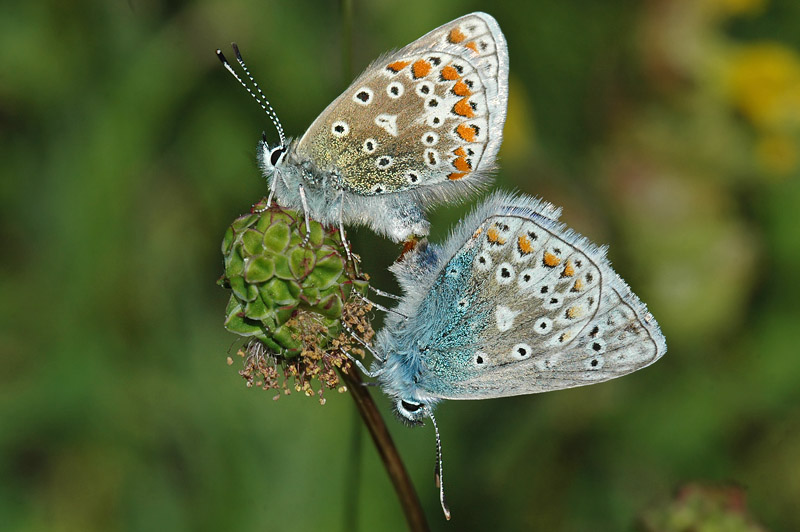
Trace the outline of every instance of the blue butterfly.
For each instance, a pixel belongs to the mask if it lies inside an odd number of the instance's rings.
[[[606,260],[606,248],[597,246],[557,221],[561,210],[548,203],[528,197],[496,193],[458,224],[443,245],[419,245],[391,267],[405,293],[377,337],[374,353],[378,356],[369,371],[358,364],[369,376],[376,377],[401,420],[417,426],[429,417],[436,428],[437,476],[442,506],[449,519],[441,480],[441,446],[432,409],[443,399],[485,399],[558,390],[602,382],[647,367],[666,353],[666,341],[652,315]]]

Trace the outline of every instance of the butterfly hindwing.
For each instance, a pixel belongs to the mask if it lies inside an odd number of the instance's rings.
[[[533,393],[584,385],[615,378],[649,365],[665,353],[666,343],[655,321],[645,307],[609,265],[604,251],[557,222],[558,210],[548,204],[528,199],[496,196],[459,227],[438,253],[440,268],[429,276],[432,282],[403,311],[413,316],[406,332],[420,339],[418,387],[422,396],[457,399],[475,399]],[[401,281],[407,273],[399,272]]]
[[[506,111],[508,84],[508,58],[505,40],[495,20],[485,13],[472,13],[444,25],[398,51],[378,59],[341,95],[328,106],[297,143],[296,150],[300,157],[314,162],[320,171],[338,171],[345,189],[360,195],[377,195],[407,191],[446,197],[458,183],[475,189],[485,182],[499,148]]]

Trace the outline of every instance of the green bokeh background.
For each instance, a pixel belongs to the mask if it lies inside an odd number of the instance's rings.
[[[373,389],[435,530],[634,530],[667,506],[678,488],[687,484],[740,487],[753,518],[772,531],[800,530],[800,282],[800,4],[795,0],[711,0],[482,2],[411,0],[354,1],[351,18],[337,1],[4,2],[0,10],[0,246],[0,529],[25,531],[204,530],[404,530],[405,520],[370,440],[354,445],[355,410],[350,397],[330,392],[325,407],[297,393],[273,403],[272,394],[248,389],[226,360],[235,338],[221,327],[228,295],[214,283],[223,270],[219,245],[227,225],[267,191],[255,164],[255,144],[263,128],[274,138],[268,120],[220,65],[213,51],[235,39],[291,135],[297,135],[378,54],[411,41],[438,25],[476,9],[495,15],[508,40],[511,64],[509,113],[497,186],[537,195],[564,207],[563,220],[598,243],[610,243],[610,259],[659,320],[670,347],[667,356],[649,369],[611,383],[542,395],[474,402],[448,402],[437,409],[445,455],[446,486],[454,521],[444,523],[433,482],[433,428],[410,429],[392,419],[386,399]],[[376,286],[397,290],[386,269],[399,249],[364,229],[349,231]],[[471,203],[435,210],[433,239],[441,239]]]

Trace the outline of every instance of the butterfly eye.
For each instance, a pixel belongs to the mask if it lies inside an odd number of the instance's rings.
[[[418,403],[410,403],[405,401],[401,401],[401,405],[403,409],[410,413],[411,413],[415,412],[422,408],[423,405]]]
[[[270,164],[273,166],[277,165],[278,162],[283,154],[286,152],[286,147],[280,146],[272,150],[270,154]]]

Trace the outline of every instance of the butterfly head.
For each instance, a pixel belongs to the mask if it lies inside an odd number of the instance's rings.
[[[275,146],[270,146],[266,139],[266,135],[262,133],[262,139],[259,143],[258,152],[258,157],[262,170],[267,174],[271,174],[284,160],[289,147],[284,144],[279,144]]]
[[[231,43],[237,62],[251,84],[249,86],[227,60],[221,50],[217,49],[216,54],[223,65],[257,102],[271,120],[279,135],[279,144],[271,148],[266,141],[266,134],[262,132],[262,140],[259,145],[259,159],[264,170],[271,173],[282,160],[289,146],[282,126],[274,110],[256,81],[251,74],[244,61],[236,43]]]
[[[422,425],[426,417],[429,417],[430,407],[427,403],[419,401],[415,399],[406,399],[398,398],[395,402],[394,406],[395,412],[402,421],[410,425],[415,426]]]

